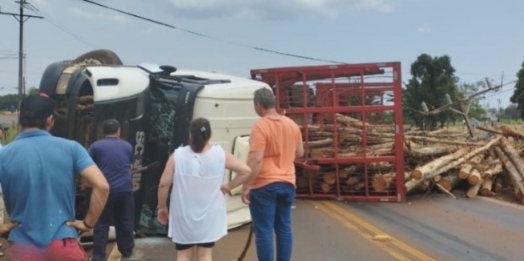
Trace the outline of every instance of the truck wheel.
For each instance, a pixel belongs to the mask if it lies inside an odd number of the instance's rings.
[[[99,61],[104,64],[119,65],[123,65],[123,64],[119,57],[113,51],[104,49],[98,49],[100,50],[96,50],[89,52],[88,52],[78,57],[73,61],[76,62],[81,62],[85,60],[92,59],[98,60]]]

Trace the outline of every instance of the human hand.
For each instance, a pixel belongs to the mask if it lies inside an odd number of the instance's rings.
[[[18,222],[9,222],[11,223],[0,224],[0,238],[7,238],[11,230],[18,226]]]
[[[250,190],[251,189],[243,189],[241,194],[242,202],[245,204],[250,204],[249,196]]]
[[[229,184],[226,184],[222,185],[220,189],[223,194],[224,195],[225,195],[230,192]]]
[[[84,223],[84,220],[73,220],[75,221],[70,221],[66,222],[66,225],[72,227],[73,227],[76,229],[79,236],[83,234],[92,230],[92,228],[88,228]]]
[[[157,212],[157,219],[159,223],[163,225],[167,225],[168,222],[169,212],[167,208],[159,208]]]

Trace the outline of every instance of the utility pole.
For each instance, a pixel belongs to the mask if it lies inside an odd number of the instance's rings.
[[[422,102],[423,111],[420,111],[421,114],[426,116],[431,115],[435,115],[444,111],[445,110],[450,110],[454,112],[463,116],[466,125],[470,136],[474,137],[473,127],[471,126],[471,122],[468,114],[474,98],[478,96],[482,95],[488,92],[497,90],[503,86],[503,84],[496,86],[492,86],[487,77],[486,79],[486,83],[488,87],[487,89],[472,94],[465,98],[459,99],[456,103],[458,102],[460,110],[457,110],[451,107],[454,104],[447,93],[445,97],[447,101],[447,104],[439,108],[429,111],[425,102]],[[467,101],[467,105],[463,104]]]
[[[26,0],[14,1],[20,4],[19,14],[13,13],[0,12],[0,15],[11,15],[19,21],[19,64],[18,87],[18,111],[20,111],[20,105],[23,98],[24,81],[23,72],[23,64],[24,59],[23,46],[23,31],[24,27],[23,26],[25,21],[26,21],[30,18],[36,18],[41,19],[44,17],[40,16],[28,15],[24,15],[24,9],[26,4],[28,4]],[[20,123],[17,126],[17,131],[20,132]]]

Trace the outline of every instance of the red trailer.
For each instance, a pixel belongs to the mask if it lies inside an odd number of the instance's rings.
[[[322,198],[355,201],[382,201],[399,202],[405,199],[403,140],[401,69],[400,62],[386,62],[384,63],[349,64],[258,69],[251,70],[251,77],[269,84],[275,92],[277,110],[294,120],[301,128],[303,135],[305,154],[304,158],[296,162],[297,170],[297,198]]]

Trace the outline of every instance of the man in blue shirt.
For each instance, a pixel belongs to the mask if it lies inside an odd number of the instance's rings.
[[[56,261],[75,260],[81,261],[87,260],[87,256],[77,240],[79,234],[90,231],[98,219],[106,202],[109,191],[108,183],[101,172],[91,159],[85,149],[77,142],[52,136],[49,132],[54,123],[54,101],[45,94],[41,93],[27,97],[22,101],[19,120],[23,130],[14,141],[0,151],[0,181],[2,185],[6,208],[13,223],[2,225],[0,232],[4,232],[2,236],[8,234],[8,240],[11,244],[10,249],[11,260],[52,260]],[[84,220],[75,220],[75,181],[79,174],[93,186],[89,209]]]
[[[106,246],[108,239],[108,232],[111,220],[114,218],[116,233],[117,247],[124,260],[137,257],[133,256],[134,240],[134,199],[132,187],[132,176],[131,171],[133,160],[133,149],[130,143],[120,138],[120,123],[115,119],[109,119],[103,122],[103,127],[104,138],[93,143],[88,150],[89,154],[105,176],[110,186],[110,192],[108,200],[103,212],[95,226],[93,233],[93,261],[105,260],[106,253]]]

